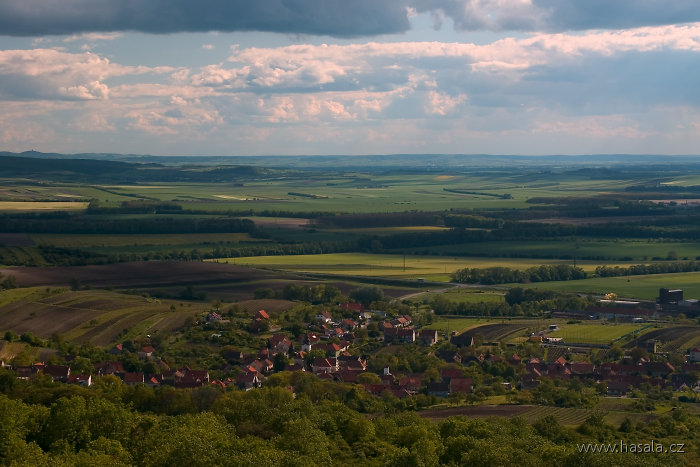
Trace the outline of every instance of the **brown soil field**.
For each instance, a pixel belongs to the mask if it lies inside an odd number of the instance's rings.
[[[310,219],[302,218],[272,218],[268,219],[258,218],[254,218],[253,221],[258,227],[269,228],[280,228],[299,229],[310,228]]]
[[[105,346],[115,342],[122,331],[127,330],[135,336],[158,331],[171,332],[181,327],[187,318],[210,309],[210,304],[206,302],[185,304],[156,300],[139,296],[99,290],[73,292],[69,291],[47,291],[41,288],[35,288],[29,295],[0,307],[0,331],[13,330],[18,333],[30,332],[45,338],[58,334],[71,341],[80,343],[89,342],[96,345]],[[175,311],[171,311],[171,304],[175,305]]]
[[[0,269],[1,274],[15,276],[19,287],[44,286],[68,286],[72,277],[80,280],[82,284],[97,287],[143,287],[176,284],[194,284],[218,282],[246,282],[268,278],[279,277],[279,274],[235,265],[193,261],[189,262],[157,261],[148,261],[100,265],[37,268],[33,267],[21,267]]]
[[[0,233],[0,245],[9,246],[30,246],[34,245],[34,243],[28,234],[18,233]]]
[[[524,331],[528,327],[521,324],[488,324],[476,327],[468,330],[465,334],[473,336],[477,334],[483,335],[486,342],[491,341],[498,341],[503,339],[506,337],[519,331]]]
[[[684,351],[683,345],[694,338],[700,336],[700,326],[686,325],[682,326],[675,326],[654,330],[644,334],[637,339],[628,342],[623,346],[626,348],[632,348],[650,340],[658,340],[662,345],[664,350],[671,351],[679,350]]]

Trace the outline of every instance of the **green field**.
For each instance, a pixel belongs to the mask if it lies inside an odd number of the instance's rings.
[[[414,301],[427,303],[439,294],[444,297],[455,303],[500,303],[504,301],[504,292],[499,290],[487,289],[482,289],[470,287],[456,287],[449,289],[436,292],[427,292],[415,297]]]
[[[302,212],[398,212],[411,210],[438,211],[453,208],[505,208],[509,209],[530,207],[525,201],[530,197],[585,196],[602,191],[613,191],[636,181],[628,178],[596,180],[583,174],[558,174],[556,182],[552,182],[551,174],[534,172],[519,174],[489,171],[484,173],[404,174],[400,176],[381,174],[345,173],[300,174],[274,179],[252,179],[239,184],[223,183],[190,183],[75,185],[60,183],[26,187],[14,183],[0,186],[0,199],[11,201],[86,199],[97,199],[106,206],[115,206],[124,201],[142,199],[173,201],[182,205],[184,209],[217,211],[240,210],[274,210]],[[300,196],[289,193],[311,194],[318,197]],[[464,190],[467,194],[447,190]],[[512,198],[501,198],[508,193]]]
[[[522,287],[530,287],[563,292],[574,292],[596,294],[616,293],[620,297],[653,300],[658,297],[659,289],[663,287],[671,289],[684,289],[684,298],[700,298],[700,272],[689,272],[684,273],[614,277],[585,279],[575,281],[553,282],[544,282],[528,284],[510,284]]]
[[[477,318],[455,317],[436,316],[433,321],[433,322],[425,326],[426,329],[435,329],[442,333],[450,334],[451,332],[455,331],[460,334],[472,328],[485,324],[498,322],[489,318]]]
[[[550,332],[546,335],[553,337],[558,337],[563,339],[565,343],[587,343],[608,344],[624,336],[646,328],[651,331],[648,324],[616,324],[604,322],[597,324],[560,324],[558,330]]]
[[[583,258],[599,258],[603,260],[642,262],[667,258],[670,252],[675,258],[693,260],[700,255],[700,242],[654,241],[621,238],[617,239],[567,238],[563,239],[551,239],[540,241],[519,241],[485,242],[436,246],[428,248],[432,254],[463,255],[481,255],[509,257],[556,258],[562,259],[579,260]],[[415,249],[420,252],[426,248]]]
[[[571,263],[570,261],[550,260],[546,261],[522,258],[492,258],[476,257],[468,258],[458,257],[428,256],[406,255],[404,269],[404,255],[373,254],[367,253],[338,253],[336,254],[268,256],[237,258],[220,258],[215,261],[285,270],[315,273],[347,275],[393,277],[411,279],[423,278],[427,280],[449,282],[450,274],[459,269],[467,267],[471,268],[506,267],[525,269],[543,264]],[[593,271],[596,266],[609,263],[593,262],[580,262],[580,266],[589,271]]]

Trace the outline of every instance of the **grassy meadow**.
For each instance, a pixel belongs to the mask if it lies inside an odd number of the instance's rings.
[[[439,255],[464,255],[514,257],[528,257],[548,259],[555,258],[562,258],[579,261],[583,258],[598,258],[602,260],[639,263],[654,260],[663,260],[670,256],[675,258],[693,260],[700,255],[700,242],[663,241],[617,238],[613,239],[587,238],[564,238],[538,241],[529,240],[525,241],[485,242],[463,244],[457,244],[429,247],[431,253]],[[581,266],[585,268],[586,263],[582,261]],[[425,248],[415,250],[420,251]]]
[[[525,202],[531,197],[585,196],[602,191],[613,191],[636,181],[628,178],[597,180],[583,174],[560,174],[554,183],[550,173],[511,174],[504,171],[478,173],[408,173],[399,175],[376,173],[308,173],[274,179],[247,180],[243,183],[203,183],[103,184],[87,185],[59,183],[26,186],[16,181],[0,181],[0,202],[60,201],[97,199],[102,205],[116,207],[122,202],[137,199],[169,201],[181,204],[185,210],[230,211],[253,209],[257,211],[268,210],[303,212],[371,212],[440,211],[452,208],[489,209],[520,209],[532,206]],[[22,209],[22,205],[14,204],[5,209]],[[457,192],[445,190],[462,190]]]
[[[574,292],[601,295],[608,293],[615,293],[620,297],[635,298],[649,300],[655,300],[658,296],[659,289],[663,287],[671,289],[679,288],[684,290],[684,298],[700,298],[700,272],[689,272],[687,273],[663,274],[652,275],[593,278],[574,281],[554,282],[544,282],[528,284],[510,284],[525,287],[531,287],[562,292]]]
[[[450,280],[450,274],[461,268],[477,268],[504,267],[525,269],[543,264],[556,264],[561,263],[570,264],[571,260],[545,260],[526,258],[454,257],[442,256],[402,255],[360,253],[335,253],[331,254],[270,256],[235,258],[219,258],[214,261],[284,270],[302,272],[345,275],[392,277],[411,279],[423,278],[426,280],[446,282]],[[598,266],[603,264],[624,265],[624,262],[581,262],[577,264],[591,273]]]
[[[594,324],[585,323],[577,324],[559,324],[559,329],[548,333],[548,336],[561,338],[567,343],[590,343],[609,344],[628,335],[638,337],[638,333],[650,329],[649,324],[619,324],[603,322]]]

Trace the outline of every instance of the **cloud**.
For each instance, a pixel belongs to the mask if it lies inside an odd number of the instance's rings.
[[[690,25],[641,28],[622,31],[596,31],[583,34],[537,34],[521,39],[507,38],[487,44],[428,42],[372,42],[342,45],[313,45],[307,44],[268,48],[234,46],[227,63],[209,65],[191,74],[180,72],[177,79],[181,82],[189,81],[193,86],[212,89],[221,92],[293,93],[316,92],[342,92],[351,91],[386,92],[403,88],[449,92],[453,98],[461,94],[477,94],[469,86],[495,87],[528,80],[539,83],[566,70],[571,71],[565,82],[580,81],[572,72],[578,72],[596,82],[595,76],[589,76],[597,70],[603,70],[611,75],[605,80],[619,82],[626,87],[625,76],[634,81],[647,79],[644,67],[654,68],[660,59],[667,63],[666,70],[657,71],[669,76],[674,68],[696,61],[693,57],[700,51],[700,23]],[[639,76],[632,76],[621,64],[631,60]],[[618,73],[620,78],[612,79]]]
[[[157,74],[172,73],[174,69],[167,67],[122,66],[111,62],[107,59],[93,53],[69,53],[61,50],[49,49],[34,49],[30,50],[0,50],[0,98],[5,100],[20,99],[109,99],[109,88],[105,81],[110,78],[128,75]]]
[[[695,84],[700,76],[700,23],[621,30],[598,30],[575,33],[537,33],[480,44],[451,42],[374,42],[330,44],[298,44],[279,47],[232,47],[226,61],[193,68],[126,66],[97,53],[81,53],[45,48],[0,51],[0,142],[13,149],[98,150],[109,144],[125,152],[182,153],[239,153],[418,152],[566,152],[574,148],[589,152],[624,152],[634,142],[644,151],[681,152],[700,143],[700,88]]]
[[[118,39],[124,36],[118,33],[83,33],[81,34],[74,34],[70,36],[63,39],[63,42],[88,41],[88,42],[105,41],[110,41]]]
[[[666,25],[700,21],[700,3],[694,0],[678,0],[670,2],[665,0],[476,0],[414,0],[409,2],[415,11],[434,14],[436,26],[441,26],[443,15],[451,19],[457,30],[527,31],[562,31],[600,29],[618,29]]]

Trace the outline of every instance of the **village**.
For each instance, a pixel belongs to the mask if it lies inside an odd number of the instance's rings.
[[[659,351],[658,339],[639,340],[638,345],[624,349],[604,350],[593,356],[592,349],[570,344],[549,334],[558,328],[553,323],[530,335],[522,344],[499,342],[480,342],[479,328],[460,333],[444,335],[428,325],[416,325],[410,313],[388,316],[386,311],[368,310],[362,304],[349,302],[322,309],[303,326],[305,330],[295,338],[289,333],[279,332],[266,310],[258,310],[252,317],[248,326],[249,333],[269,335],[257,352],[238,352],[230,359],[221,378],[211,378],[209,369],[194,369],[187,365],[172,369],[166,362],[167,358],[148,342],[134,350],[141,365],[141,371],[129,371],[122,357],[130,352],[120,343],[109,350],[110,360],[90,362],[93,367],[86,371],[84,363],[75,368],[75,356],[63,355],[64,362],[39,362],[24,366],[1,362],[4,368],[12,370],[18,379],[28,380],[42,375],[60,383],[91,386],[96,378],[113,375],[129,386],[144,385],[150,387],[169,386],[180,390],[212,386],[246,391],[261,388],[272,374],[284,372],[304,372],[324,381],[361,385],[370,395],[379,396],[390,394],[399,399],[420,395],[474,403],[494,394],[509,394],[514,401],[518,392],[536,389],[543,379],[566,382],[577,381],[596,390],[599,395],[624,397],[639,388],[652,387],[662,390],[700,392],[700,347],[670,356]],[[654,318],[659,314],[653,307],[635,302],[601,300],[598,304],[579,311],[554,312],[552,317],[584,320],[637,322]],[[429,363],[424,371],[410,371],[405,364],[397,367],[369,365],[377,352],[365,353],[369,342],[377,349],[393,350],[410,348],[424,356]],[[218,329],[226,326],[229,321],[214,309],[195,324],[205,329]],[[367,328],[376,329],[369,336]],[[672,306],[678,306],[678,296]]]

